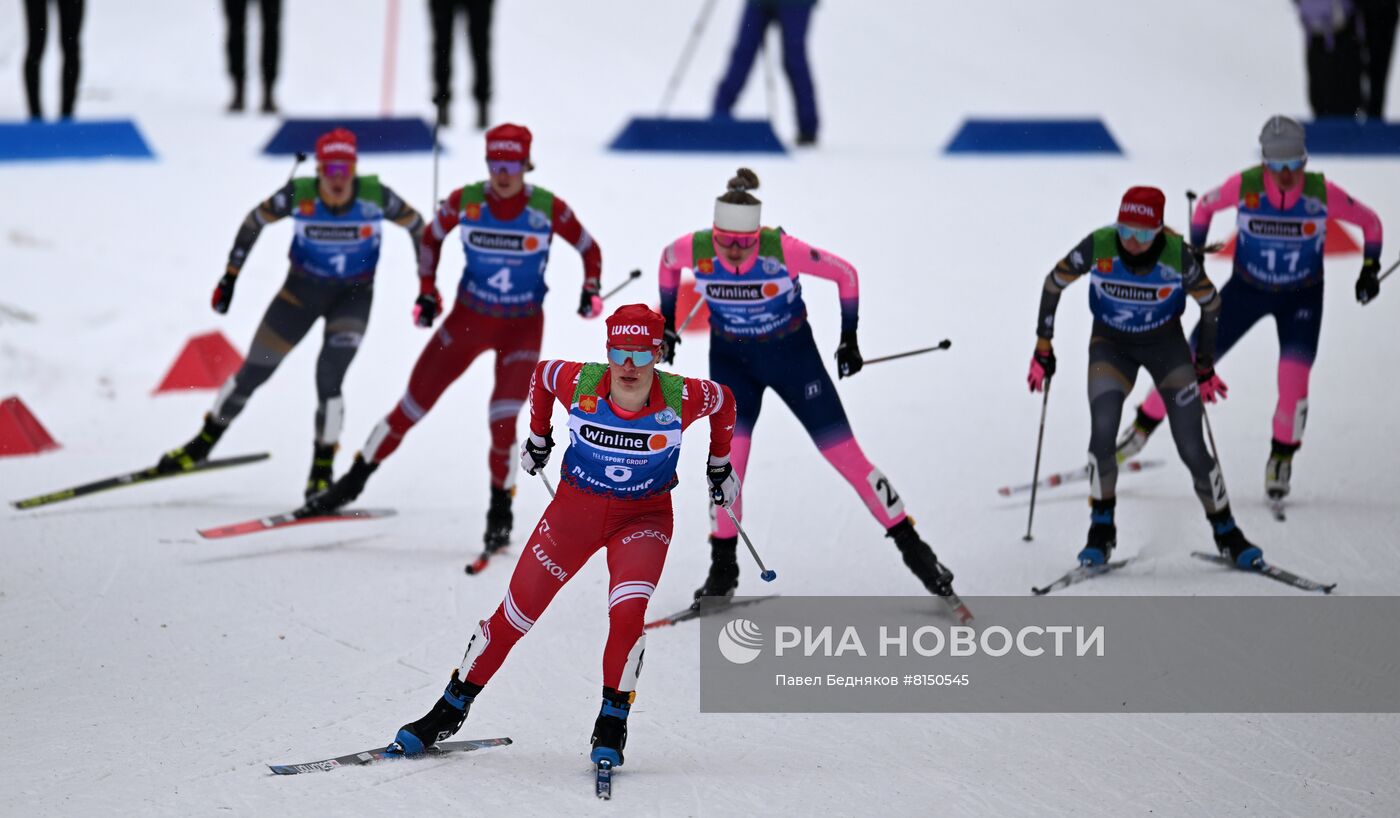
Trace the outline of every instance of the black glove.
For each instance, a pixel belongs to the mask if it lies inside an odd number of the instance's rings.
[[[838,373],[838,378],[851,377],[863,369],[863,359],[858,346],[857,336],[855,331],[843,332],[836,353]]]
[[[1375,259],[1366,259],[1363,263],[1360,274],[1355,287],[1355,291],[1358,302],[1364,305],[1378,296],[1380,288],[1379,277],[1379,262]]]
[[[677,346],[681,343],[681,338],[675,329],[673,319],[667,319],[665,325],[659,358],[661,362],[669,365],[673,363]]]
[[[420,327],[431,327],[435,319],[442,309],[441,296],[435,288],[430,292],[423,292],[416,300],[414,314],[415,324]]]
[[[581,289],[580,304],[577,313],[584,318],[592,318],[602,313],[602,302],[599,297],[599,287],[597,281],[587,281]]]
[[[739,490],[739,482],[733,471],[728,457],[718,458],[711,456],[708,462],[707,475],[710,485],[711,500],[716,506],[729,507],[736,501]]]
[[[223,275],[216,287],[211,298],[211,305],[214,311],[220,314],[226,314],[230,306],[234,291],[237,273],[231,270]]]
[[[522,444],[521,453],[521,468],[533,476],[547,465],[554,444],[552,440],[552,428],[546,436],[540,437],[533,434],[528,435]]]

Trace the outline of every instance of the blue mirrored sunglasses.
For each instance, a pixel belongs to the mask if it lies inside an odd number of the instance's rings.
[[[1306,162],[1306,157],[1281,161],[1276,161],[1270,160],[1265,162],[1266,167],[1270,170],[1276,173],[1281,172],[1284,170],[1297,171],[1301,169]]]
[[[651,363],[655,358],[655,353],[649,350],[626,350],[614,348],[609,348],[609,357],[612,363],[622,366],[630,359],[637,366],[644,366]]]
[[[1158,232],[1159,228],[1134,228],[1121,224],[1117,226],[1118,234],[1121,240],[1126,241],[1130,239],[1135,239],[1141,243],[1149,243],[1154,240]]]

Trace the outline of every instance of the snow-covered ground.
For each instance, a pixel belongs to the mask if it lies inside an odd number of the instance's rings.
[[[728,716],[699,714],[695,629],[677,628],[652,636],[618,796],[606,806],[592,797],[585,751],[597,703],[607,587],[600,560],[574,578],[482,696],[462,736],[512,735],[516,746],[447,759],[288,779],[270,777],[265,763],[308,760],[380,744],[434,701],[473,624],[500,601],[510,560],[472,579],[460,567],[479,547],[485,499],[487,363],[469,370],[373,479],[364,504],[397,507],[399,517],[213,542],[193,530],[284,509],[298,501],[311,449],[314,333],[250,404],[218,452],[273,451],[268,463],[113,493],[31,512],[0,511],[0,721],[14,751],[0,771],[3,814],[376,814],[464,809],[476,813],[836,814],[1043,815],[1391,815],[1400,812],[1400,722],[1393,716],[1235,715]],[[1306,114],[1300,37],[1290,4],[1265,0],[1155,4],[827,0],[818,7],[811,43],[824,122],[820,150],[744,161],[761,174],[766,221],[849,258],[862,271],[862,347],[868,357],[952,338],[951,351],[871,368],[839,387],[865,451],[890,475],[967,597],[1022,594],[1070,565],[1087,523],[1082,489],[1042,494],[1034,543],[1022,543],[1026,504],[998,499],[995,487],[1029,479],[1040,403],[1023,386],[1041,277],[1087,231],[1111,220],[1124,187],[1155,183],[1169,192],[1168,222],[1184,226],[1184,189],[1205,190],[1253,160],[1258,126],[1273,112]],[[256,115],[227,117],[218,3],[89,3],[81,116],[136,116],[159,161],[0,165],[0,301],[37,315],[36,323],[0,323],[0,395],[19,394],[64,447],[48,455],[0,459],[0,495],[9,500],[141,466],[194,433],[212,394],[149,395],[187,336],[217,328],[243,348],[284,275],[287,226],[265,230],[225,318],[206,306],[239,219],[285,178],[287,162],[258,155],[276,122]],[[666,241],[703,224],[736,159],[620,156],[602,148],[628,115],[652,112],[700,3],[500,3],[496,23],[497,119],[524,122],[535,131],[535,180],[565,196],[604,248],[606,285],[636,266],[647,273],[628,298],[655,301],[655,261]],[[1261,497],[1277,356],[1271,325],[1260,325],[1219,365],[1232,397],[1211,416],[1241,525],[1278,563],[1339,583],[1344,594],[1390,594],[1400,583],[1394,406],[1400,401],[1400,291],[1394,281],[1371,307],[1353,301],[1356,257],[1333,259],[1306,446],[1296,460],[1294,510],[1285,526],[1271,521]],[[895,549],[776,401],[761,420],[746,490],[749,530],[788,594],[919,594]],[[1273,594],[1288,590],[1189,559],[1210,538],[1185,470],[1159,439],[1147,451],[1171,464],[1121,481],[1120,550],[1141,559],[1083,594]],[[368,0],[305,0],[287,5],[280,100],[288,114],[377,113],[384,5]],[[415,291],[408,241],[389,226],[370,331],[345,385],[349,413],[340,469],[398,396],[426,335],[408,320]],[[939,149],[968,115],[1102,114],[1128,155],[1101,159],[945,159]],[[1082,464],[1088,435],[1083,366],[1090,321],[1082,283],[1063,300],[1045,450],[1047,470]],[[684,605],[707,563],[700,446],[684,455],[675,540],[652,612]],[[572,316],[581,265],[562,242],[554,252],[544,354],[585,360],[600,354],[601,326]],[[739,12],[739,0],[721,0],[679,94],[679,113],[704,113]],[[403,3],[396,97],[400,113],[427,113],[426,3]],[[1313,163],[1392,221],[1400,212],[1395,163],[1321,158]],[[364,157],[361,164],[424,209],[433,185],[427,156]],[[459,125],[447,132],[441,189],[480,177],[480,136]],[[806,291],[819,346],[830,356],[839,326],[835,288],[812,281]],[[0,72],[18,74],[23,45],[18,3],[0,12]],[[526,481],[516,502],[519,533],[545,506],[543,488]],[[676,369],[704,374],[704,338],[686,339]],[[21,118],[20,84],[0,83],[0,119]],[[762,74],[756,70],[741,106],[750,115],[765,111]],[[791,138],[791,100],[779,76],[778,131]],[[441,268],[445,289],[455,283],[461,250],[450,246]]]

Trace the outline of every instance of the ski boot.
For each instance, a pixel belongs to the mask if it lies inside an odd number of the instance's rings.
[[[338,449],[338,444],[324,444],[317,442],[314,447],[313,461],[304,494],[305,500],[310,501],[328,491],[333,480],[333,464],[335,455]]]
[[[418,720],[402,726],[394,739],[386,749],[386,755],[412,756],[422,754],[439,742],[447,739],[457,732],[466,719],[472,703],[481,690],[480,686],[470,684],[458,678],[458,670],[454,669],[450,680],[442,696],[428,713]]]
[[[211,450],[228,427],[215,421],[210,414],[206,413],[202,430],[183,446],[172,450],[163,455],[158,462],[155,470],[160,474],[169,474],[188,470],[207,459]]]
[[[912,518],[907,517],[887,530],[886,536],[892,538],[901,552],[906,565],[931,593],[941,596],[949,596],[953,594],[952,583],[955,575],[939,561],[929,545],[923,541],[915,531]]]
[[[1266,465],[1265,476],[1266,495],[1273,500],[1282,500],[1290,493],[1291,463],[1293,456],[1300,447],[1301,443],[1286,443],[1273,438],[1271,455]]]
[[[1217,512],[1207,515],[1213,529],[1216,546],[1221,555],[1232,562],[1236,567],[1247,570],[1257,570],[1263,566],[1262,549],[1248,541],[1236,523],[1228,506]]]
[[[1116,544],[1116,527],[1113,517],[1117,498],[1108,500],[1092,500],[1091,524],[1087,537],[1086,545],[1079,553],[1077,558],[1081,566],[1092,567],[1106,565]]]
[[[603,687],[603,700],[598,718],[595,722],[591,739],[592,747],[590,759],[595,765],[603,761],[609,762],[613,768],[622,766],[624,761],[623,752],[627,737],[627,721],[631,705],[635,697],[635,692],[620,692],[611,688]]]
[[[1139,405],[1134,422],[1125,430],[1118,441],[1115,456],[1118,463],[1124,463],[1137,455],[1143,448],[1153,432],[1161,422],[1161,419],[1154,419],[1145,414]]]
[[[337,510],[356,499],[363,490],[369,476],[378,468],[378,464],[365,461],[362,455],[357,453],[350,469],[339,479],[331,483],[327,490],[313,497],[309,497],[304,506],[296,512],[296,516],[305,517],[321,515]]]
[[[492,485],[490,505],[486,517],[486,527],[483,539],[486,553],[493,553],[508,545],[513,522],[512,502],[515,491],[514,487],[508,488],[498,488]]]
[[[711,564],[708,575],[703,585],[694,592],[694,600],[691,610],[699,610],[704,604],[704,597],[722,597],[726,599],[731,598],[737,588],[739,573],[736,557],[737,545],[737,536],[722,538],[711,535]]]

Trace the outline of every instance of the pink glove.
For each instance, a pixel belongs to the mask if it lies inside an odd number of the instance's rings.
[[[1206,403],[1213,404],[1228,397],[1228,387],[1218,375],[1212,370],[1206,380],[1198,380],[1199,389],[1202,400]]]
[[[1052,349],[1044,352],[1037,350],[1033,355],[1027,379],[1031,392],[1040,392],[1044,390],[1046,382],[1055,374],[1056,360]]]

